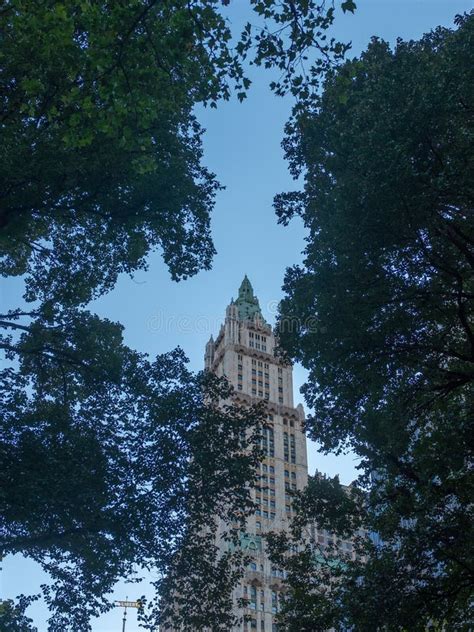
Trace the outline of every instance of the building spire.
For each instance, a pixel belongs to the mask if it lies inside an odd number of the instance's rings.
[[[235,302],[238,310],[238,316],[239,320],[253,320],[256,316],[264,322],[265,321],[262,315],[258,299],[254,294],[253,288],[246,274],[240,286],[238,293],[238,297]]]

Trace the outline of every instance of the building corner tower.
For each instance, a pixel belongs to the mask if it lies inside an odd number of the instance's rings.
[[[237,299],[228,305],[224,322],[215,341],[212,335],[205,348],[205,368],[219,376],[225,376],[234,388],[236,402],[246,406],[257,401],[266,401],[268,422],[262,441],[262,446],[265,456],[260,466],[259,482],[253,494],[257,509],[247,520],[246,532],[241,539],[241,545],[252,558],[241,584],[234,590],[234,607],[237,615],[249,615],[250,620],[233,630],[245,631],[276,632],[275,618],[279,605],[279,598],[282,588],[282,575],[279,569],[273,568],[265,552],[261,535],[268,531],[286,530],[292,517],[291,492],[306,487],[308,474],[306,444],[304,429],[304,411],[301,403],[295,408],[293,402],[292,366],[276,354],[276,340],[272,328],[263,318],[258,300],[246,275],[239,289]],[[239,598],[245,599],[248,607],[242,610],[237,605]],[[221,542],[221,548],[229,544]]]

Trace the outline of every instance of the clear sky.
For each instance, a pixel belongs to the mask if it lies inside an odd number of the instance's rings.
[[[93,304],[92,309],[102,316],[119,321],[125,326],[125,340],[128,345],[154,356],[180,345],[189,357],[191,369],[202,369],[204,346],[211,333],[216,334],[230,298],[235,295],[245,272],[249,276],[267,321],[273,322],[286,267],[301,261],[301,252],[304,247],[304,229],[297,221],[286,228],[277,225],[272,206],[273,196],[280,191],[291,190],[295,185],[288,173],[280,145],[283,134],[283,127],[290,114],[293,100],[274,97],[268,88],[268,77],[262,69],[252,74],[254,81],[247,100],[241,104],[236,101],[221,103],[217,110],[198,110],[197,115],[206,130],[204,138],[205,162],[226,188],[218,194],[212,221],[212,232],[217,251],[212,270],[180,283],[172,283],[158,253],[150,257],[149,269],[136,275],[134,279],[123,276],[113,291]],[[438,25],[452,25],[454,16],[473,7],[469,0],[358,0],[356,15],[339,16],[333,34],[342,41],[352,40],[354,56],[365,48],[371,36],[377,35],[393,43],[399,37],[413,40]],[[4,560],[0,587],[3,598],[36,592],[43,578],[33,563],[17,557]],[[320,456],[315,445],[310,445],[308,450],[310,473],[316,468],[332,475],[339,473],[343,482],[348,484],[356,475],[354,455]],[[122,612],[115,610],[93,623],[93,632],[120,632]],[[233,0],[229,13],[231,21],[239,26],[247,17],[247,0]],[[47,613],[39,603],[30,609],[40,632],[45,632]],[[2,303],[10,304],[18,293],[18,284],[4,283],[1,296]],[[305,376],[303,369],[294,367],[295,403],[302,401],[297,391]],[[115,594],[120,599],[143,592],[132,586],[119,586]],[[127,632],[138,632],[134,614],[130,611]]]

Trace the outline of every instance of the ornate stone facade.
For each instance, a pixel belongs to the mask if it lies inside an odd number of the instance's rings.
[[[235,389],[235,398],[244,405],[263,400],[267,405],[269,426],[263,438],[264,459],[260,467],[260,483],[254,494],[258,509],[255,514],[248,519],[246,535],[240,543],[251,555],[252,559],[242,583],[235,591],[234,602],[237,610],[237,600],[244,597],[247,601],[246,614],[251,616],[251,621],[242,624],[235,630],[257,630],[261,632],[275,632],[277,628],[275,622],[282,582],[281,572],[272,566],[263,549],[261,535],[267,531],[287,529],[292,513],[290,492],[306,486],[308,473],[306,446],[306,439],[303,428],[304,412],[301,403],[295,408],[293,404],[292,366],[275,354],[276,340],[271,327],[265,321],[249,280],[245,277],[239,290],[238,298],[227,307],[225,320],[216,339],[211,338],[205,348],[205,367],[220,376],[226,376]]]

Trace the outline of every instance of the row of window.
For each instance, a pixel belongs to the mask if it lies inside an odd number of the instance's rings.
[[[266,336],[250,331],[249,333],[249,337],[250,339],[254,339],[265,343],[266,341]]]
[[[269,400],[269,392],[267,391],[266,390],[265,395],[262,390],[259,390],[258,393],[258,397],[263,397],[266,399],[264,400]],[[257,396],[257,390],[256,388],[252,388],[252,394],[253,396]]]
[[[257,497],[256,497],[255,501],[258,505],[262,505],[274,509],[276,508],[276,502],[273,498]]]
[[[249,343],[249,347],[266,352],[267,350],[267,348],[265,344],[261,344],[261,343],[250,340]]]
[[[264,510],[257,508],[255,511],[255,515],[259,517],[262,517],[268,520],[275,520],[276,516],[275,512]]]
[[[254,630],[258,630],[257,620],[253,618],[245,624],[244,630],[250,631]],[[270,629],[265,627],[265,621],[262,619],[260,622],[260,631],[263,632]],[[279,628],[280,629],[276,623],[272,623],[271,626],[271,632],[279,632]]]
[[[258,360],[252,358],[252,366],[264,367],[267,371],[269,368],[269,363],[260,361],[256,361]],[[242,354],[238,354],[238,361],[239,363],[243,363],[243,356]],[[281,372],[280,370],[279,368],[279,372]]]
[[[253,610],[258,610],[265,611],[265,593],[264,589],[258,590],[255,585],[251,585],[248,587],[244,585],[243,597],[247,602],[247,607]],[[273,614],[278,612],[279,601],[278,592],[271,590],[271,610]],[[256,564],[251,563],[252,570],[257,570]]]

